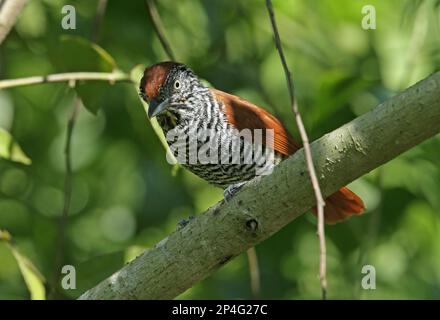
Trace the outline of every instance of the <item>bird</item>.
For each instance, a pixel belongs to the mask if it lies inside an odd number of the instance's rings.
[[[191,68],[184,64],[172,61],[164,61],[146,68],[140,81],[139,95],[148,105],[148,118],[156,118],[167,139],[168,145],[178,160],[184,167],[209,183],[224,190],[225,200],[229,200],[245,184],[259,174],[258,170],[265,166],[261,164],[264,156],[250,156],[257,148],[261,155],[272,155],[271,165],[266,166],[269,171],[283,160],[292,155],[301,148],[284,126],[276,117],[264,109],[240,97],[206,86]],[[366,210],[361,198],[346,187],[343,187],[325,199],[324,220],[327,224],[334,224],[355,215],[360,215]],[[266,132],[265,137],[258,141],[251,138],[253,132]],[[196,156],[192,161],[188,161],[192,149]],[[216,161],[210,161],[210,156],[217,151]],[[196,157],[201,154],[205,154],[208,160]],[[195,146],[191,146],[190,139],[196,142]],[[247,130],[248,134],[239,134]],[[317,216],[317,209],[312,211]],[[210,134],[199,134],[206,131]],[[203,146],[206,152],[201,152]]]

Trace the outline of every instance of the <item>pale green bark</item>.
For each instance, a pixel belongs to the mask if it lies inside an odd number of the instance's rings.
[[[209,275],[231,259],[266,239],[313,206],[315,201],[304,158],[304,153],[300,151],[279,165],[271,175],[253,180],[227,204],[218,204],[193,220],[188,225],[164,239],[153,248],[147,251],[112,276],[82,295],[80,299],[162,299],[173,298]],[[440,73],[438,72],[377,107],[373,110],[315,141],[311,146],[315,164],[324,197],[328,196],[341,187],[392,159],[405,151],[440,132]]]

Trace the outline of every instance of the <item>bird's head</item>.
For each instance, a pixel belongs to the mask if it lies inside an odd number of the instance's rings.
[[[148,115],[151,118],[169,112],[173,114],[178,114],[191,96],[197,89],[204,88],[195,73],[186,65],[174,62],[162,62],[153,65],[145,69],[144,74],[140,83],[140,96],[149,104]]]

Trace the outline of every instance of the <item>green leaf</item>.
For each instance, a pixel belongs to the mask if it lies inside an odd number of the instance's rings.
[[[28,258],[19,253],[17,249],[11,245],[9,245],[11,251],[15,258],[17,262],[28,289],[31,295],[31,300],[45,300],[45,289],[44,285],[45,279],[38,270]]]
[[[0,158],[4,158],[8,160],[20,163],[27,165],[31,164],[31,159],[25,154],[21,148],[13,139],[9,132],[1,128],[0,129]]]
[[[116,63],[109,53],[99,46],[84,38],[73,36],[68,36],[64,35],[60,39],[59,43],[50,50],[50,58],[57,72],[113,72],[116,68]],[[95,115],[100,108],[104,97],[108,88],[109,84],[101,81],[89,81],[76,84],[75,88],[85,107]]]
[[[0,230],[0,241],[4,241],[14,257],[17,262],[18,266],[23,277],[27,287],[30,293],[32,300],[45,300],[46,291],[44,286],[45,280],[44,278],[35,266],[27,257],[20,253],[16,247],[11,243],[11,236],[8,231],[4,230]]]

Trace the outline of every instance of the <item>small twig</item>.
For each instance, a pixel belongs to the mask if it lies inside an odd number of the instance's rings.
[[[247,250],[247,257],[249,266],[249,270],[251,283],[251,291],[253,299],[259,299],[260,297],[260,275],[258,261],[257,255],[255,247],[251,247],[251,248]]]
[[[153,0],[147,0],[145,1],[148,13],[154,29],[161,43],[161,44],[169,59],[173,61],[177,61],[174,54],[165,35],[162,24],[160,16],[158,12],[155,4]]]
[[[292,108],[302,141],[308,170],[313,188],[317,204],[318,228],[318,233],[320,248],[320,266],[319,271],[322,294],[322,298],[326,299],[327,286],[326,273],[326,249],[324,225],[324,208],[325,204],[319,184],[313,163],[308,136],[303,123],[298,107],[294,92],[294,87],[291,74],[288,67],[283,51],[274,13],[271,0],[266,0],[266,5],[268,10],[274,36],[275,44],[280,57],[285,74],[289,92]]]
[[[102,23],[105,13],[107,6],[108,0],[99,0],[92,29],[91,32],[90,39],[95,43],[97,43],[99,39]]]
[[[72,181],[73,177],[71,152],[73,131],[75,126],[76,120],[80,111],[82,102],[80,97],[77,94],[74,101],[73,110],[67,124],[67,129],[64,153],[65,157],[65,169],[64,192],[64,202],[62,214],[59,220],[57,250],[55,259],[56,263],[56,268],[54,274],[54,278],[57,282],[60,277],[57,276],[64,264],[65,252],[65,242],[66,238],[65,233],[66,226],[71,204],[72,192]],[[91,41],[96,42],[99,38],[101,25],[105,12],[107,4],[107,0],[99,0],[91,35]],[[70,87],[74,88],[78,79],[71,77],[68,81]],[[110,84],[114,84],[116,80],[114,76],[109,78]],[[56,293],[57,283],[54,282],[53,291],[54,295]],[[120,77],[129,77],[121,73]]]
[[[55,294],[59,277],[58,276],[59,272],[64,264],[65,228],[70,208],[72,192],[72,173],[71,152],[72,136],[77,116],[80,110],[81,100],[77,95],[74,102],[73,110],[69,118],[67,126],[66,140],[64,153],[65,157],[65,167],[66,169],[64,183],[64,203],[62,213],[58,222],[57,248],[55,258],[55,268],[52,292],[53,292],[52,297]]]
[[[0,89],[4,89],[14,87],[30,85],[48,83],[62,82],[81,81],[107,81],[112,84],[116,82],[120,82],[124,81],[131,82],[130,76],[124,73],[120,72],[107,73],[99,72],[72,72],[70,73],[64,73],[54,74],[43,76],[37,76],[22,78],[3,80],[0,81]]]

